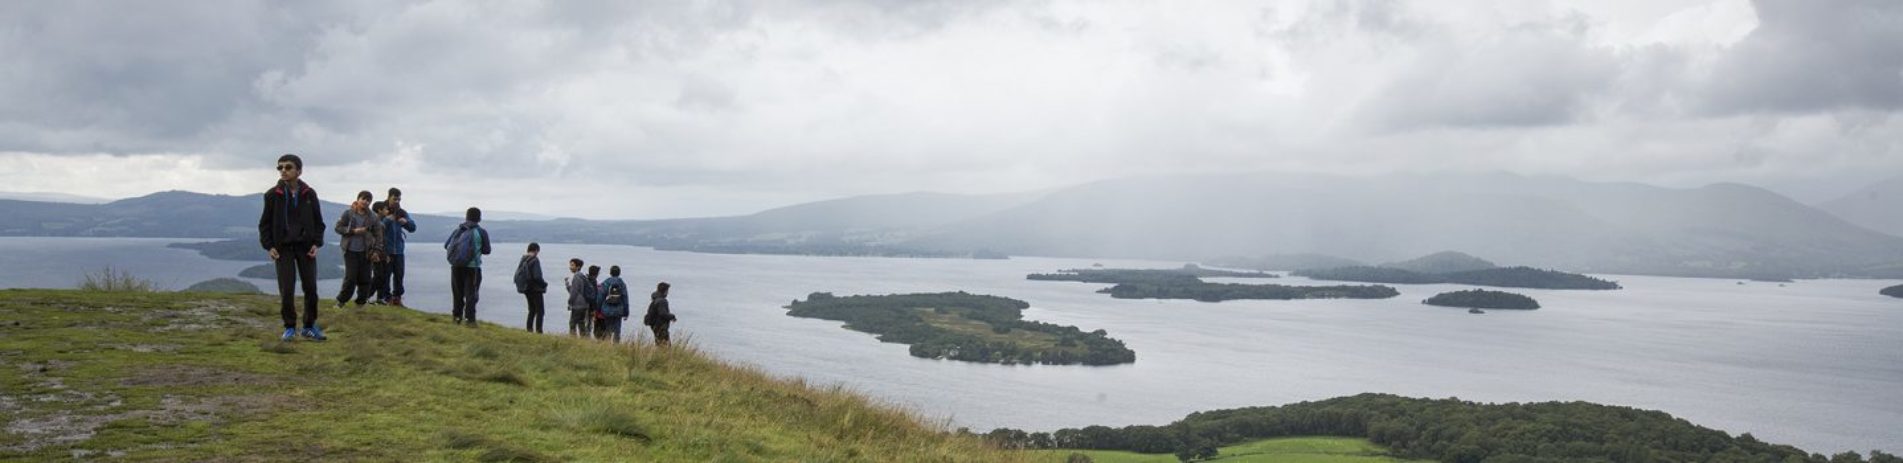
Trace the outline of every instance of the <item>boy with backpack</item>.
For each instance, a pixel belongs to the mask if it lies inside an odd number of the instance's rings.
[[[666,346],[670,345],[669,326],[678,319],[671,311],[667,298],[671,285],[666,282],[659,282],[657,286],[655,292],[651,294],[651,300],[642,323],[650,327],[654,335],[657,346]]]
[[[602,283],[603,302],[601,311],[602,317],[599,323],[598,338],[605,339],[612,337],[613,342],[619,343],[621,339],[621,322],[627,319],[629,312],[628,288],[620,277],[621,273],[621,268],[617,265],[609,268],[610,277]]]
[[[569,331],[570,336],[584,336],[588,333],[590,328],[588,323],[591,313],[593,294],[593,286],[582,271],[583,261],[578,258],[571,258],[569,262],[570,275],[565,281],[565,286],[569,294],[567,307],[570,312]]]
[[[362,308],[373,294],[374,281],[371,257],[375,251],[382,248],[382,222],[370,210],[372,195],[367,191],[360,191],[348,209],[340,217],[334,226],[335,232],[341,236],[340,245],[344,255],[345,271],[341,289],[336,299],[338,309],[354,298],[356,308]]]
[[[444,245],[448,261],[451,266],[452,312],[455,323],[473,327],[477,326],[476,310],[481,280],[481,255],[491,254],[490,238],[484,229],[480,227],[481,213],[479,208],[471,207],[466,210],[466,220],[449,237]]]
[[[547,283],[544,279],[538,256],[540,248],[539,243],[531,242],[527,248],[527,252],[519,263],[514,275],[514,282],[518,292],[524,294],[527,300],[528,314],[526,329],[531,332],[542,333],[545,309],[543,296],[547,288]]]

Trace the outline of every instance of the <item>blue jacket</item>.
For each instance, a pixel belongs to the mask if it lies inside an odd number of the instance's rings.
[[[601,284],[601,289],[597,296],[601,301],[602,312],[605,317],[628,317],[631,296],[624,281],[618,277],[610,277]],[[618,290],[622,300],[616,303],[607,302],[608,296]]]
[[[398,208],[387,222],[389,226],[385,227],[385,246],[387,254],[398,255],[405,255],[405,245],[407,234],[416,231],[417,225],[405,210]],[[408,223],[399,224],[393,219],[399,217],[408,219]]]

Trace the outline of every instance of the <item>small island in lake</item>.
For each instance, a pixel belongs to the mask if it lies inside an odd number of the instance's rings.
[[[1475,309],[1493,309],[1532,310],[1541,308],[1537,301],[1528,296],[1512,293],[1477,289],[1449,292],[1438,294],[1423,301],[1424,304],[1449,307],[1455,307]],[[1471,310],[1470,313],[1481,313]]]
[[[1243,272],[1207,269],[1189,263],[1180,269],[1079,269],[1063,270],[1056,273],[1027,275],[1027,279],[1045,281],[1071,281],[1114,284],[1114,286],[1098,291],[1120,299],[1189,299],[1207,302],[1217,302],[1242,299],[1273,300],[1354,298],[1359,299],[1377,299],[1397,296],[1399,292],[1390,287],[1357,285],[1317,286],[1295,286],[1272,284],[1211,283],[1203,281],[1204,277],[1257,278],[1280,278],[1277,274],[1262,272]]]
[[[1898,298],[1903,298],[1903,285],[1896,285],[1880,290],[1880,294]]]
[[[1110,365],[1135,362],[1135,354],[1120,341],[1108,337],[1104,330],[1085,332],[1076,327],[1022,320],[1022,310],[1029,307],[1027,302],[1003,297],[956,292],[915,294],[838,296],[822,292],[810,294],[805,301],[794,300],[788,307],[790,316],[847,322],[845,328],[875,334],[880,341],[910,345],[910,354],[916,357],[1005,364]]]

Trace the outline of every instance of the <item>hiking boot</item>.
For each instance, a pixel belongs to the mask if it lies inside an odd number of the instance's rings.
[[[368,303],[371,305],[376,305],[380,306],[384,305],[388,305],[388,301],[386,300],[378,300]]]
[[[321,330],[321,328],[313,326],[304,329],[302,333],[303,337],[315,341],[324,341],[328,339]]]
[[[296,334],[296,330],[293,328],[286,328],[283,333],[280,339],[281,342],[292,342]]]
[[[390,300],[389,304],[396,307],[405,307],[402,301],[402,297],[394,297]]]
[[[335,307],[338,309],[342,309],[346,306],[346,301],[344,300],[338,300]]]

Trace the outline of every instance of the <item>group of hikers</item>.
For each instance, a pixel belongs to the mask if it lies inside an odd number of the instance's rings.
[[[368,304],[403,306],[406,236],[418,228],[408,212],[401,208],[402,191],[390,187],[384,201],[375,201],[371,191],[361,191],[332,227],[325,227],[317,192],[300,179],[304,163],[296,154],[285,154],[277,159],[278,183],[266,192],[258,227],[260,243],[275,264],[284,330],[280,339],[287,342],[299,337],[319,342],[328,339],[317,322],[316,257],[328,230],[340,235],[345,271],[335,306],[340,309],[353,299],[358,309]],[[621,341],[622,322],[630,316],[630,295],[619,266],[611,266],[606,281],[599,280],[600,266],[589,266],[584,273],[582,259],[569,259],[569,276],[565,278],[570,335]],[[476,310],[482,278],[482,256],[491,253],[490,236],[481,226],[481,209],[468,207],[463,221],[443,244],[451,271],[452,317],[456,325],[477,326]],[[528,306],[527,331],[543,333],[544,297],[548,288],[539,260],[540,244],[531,242],[518,265],[513,279],[518,292],[526,296]],[[642,323],[651,328],[658,346],[669,344],[668,326],[676,320],[666,300],[670,285],[661,281],[651,295]],[[294,295],[297,283],[302,285],[304,299],[300,330]]]
[[[600,280],[601,268],[597,265],[590,265],[583,271],[584,260],[572,257],[568,262],[568,275],[563,281],[568,295],[566,306],[570,314],[568,329],[569,335],[621,341],[622,323],[630,316],[631,296],[619,265],[610,266],[607,280]],[[548,289],[539,258],[540,243],[530,243],[518,264],[514,277],[517,292],[524,294],[527,300],[528,312],[526,326],[530,332],[543,333],[545,310],[544,296]],[[671,284],[661,281],[651,294],[642,323],[651,328],[657,345],[669,344],[669,327],[676,319],[669,306],[667,297]]]

